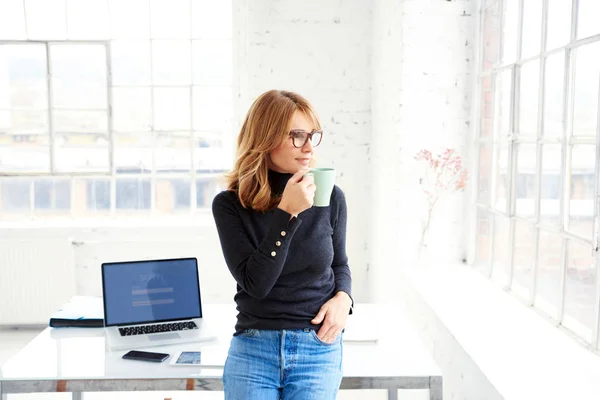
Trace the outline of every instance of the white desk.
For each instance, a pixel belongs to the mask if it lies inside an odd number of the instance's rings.
[[[168,361],[158,364],[127,360],[120,358],[126,351],[108,351],[106,346],[103,328],[47,328],[4,365],[0,373],[0,394],[4,400],[9,393],[72,392],[74,400],[80,400],[83,392],[125,391],[209,390],[222,391],[222,368],[214,368],[170,366]],[[389,305],[359,304],[351,316],[345,333],[342,389],[388,389],[388,399],[397,399],[397,389],[429,389],[431,400],[442,400],[442,375],[411,326],[398,312],[396,307]],[[209,342],[153,347],[147,350],[174,354],[181,350],[197,351],[202,349],[221,358],[224,364],[235,321],[235,307],[231,305],[203,305],[204,316],[218,332],[218,340]],[[378,332],[378,341],[359,342],[349,339],[362,337],[369,330]]]

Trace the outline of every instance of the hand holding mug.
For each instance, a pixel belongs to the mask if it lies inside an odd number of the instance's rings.
[[[308,170],[300,170],[289,179],[284,190],[281,201],[277,207],[295,216],[312,206],[315,194],[315,186],[313,176],[305,176]]]

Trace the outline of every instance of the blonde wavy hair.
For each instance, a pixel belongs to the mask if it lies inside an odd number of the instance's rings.
[[[233,170],[226,175],[228,190],[236,193],[243,207],[261,211],[265,211],[271,209],[277,205],[280,199],[276,194],[272,193],[268,179],[270,152],[282,145],[288,139],[293,115],[297,111],[302,112],[314,125],[313,129],[321,129],[320,121],[313,107],[305,98],[294,92],[275,90],[271,90],[264,93],[257,98],[248,111],[237,140],[237,156]]]

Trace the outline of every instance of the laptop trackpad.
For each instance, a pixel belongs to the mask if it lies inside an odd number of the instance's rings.
[[[180,335],[176,333],[167,333],[169,334],[154,335],[150,335],[146,336],[152,341],[157,340],[165,340],[176,339],[180,338]]]

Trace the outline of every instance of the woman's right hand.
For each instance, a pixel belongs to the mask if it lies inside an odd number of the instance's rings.
[[[295,216],[313,206],[315,189],[314,180],[313,175],[303,176],[309,171],[306,169],[302,169],[297,172],[291,177],[287,183],[283,193],[282,198],[278,206],[281,209],[294,216]]]

